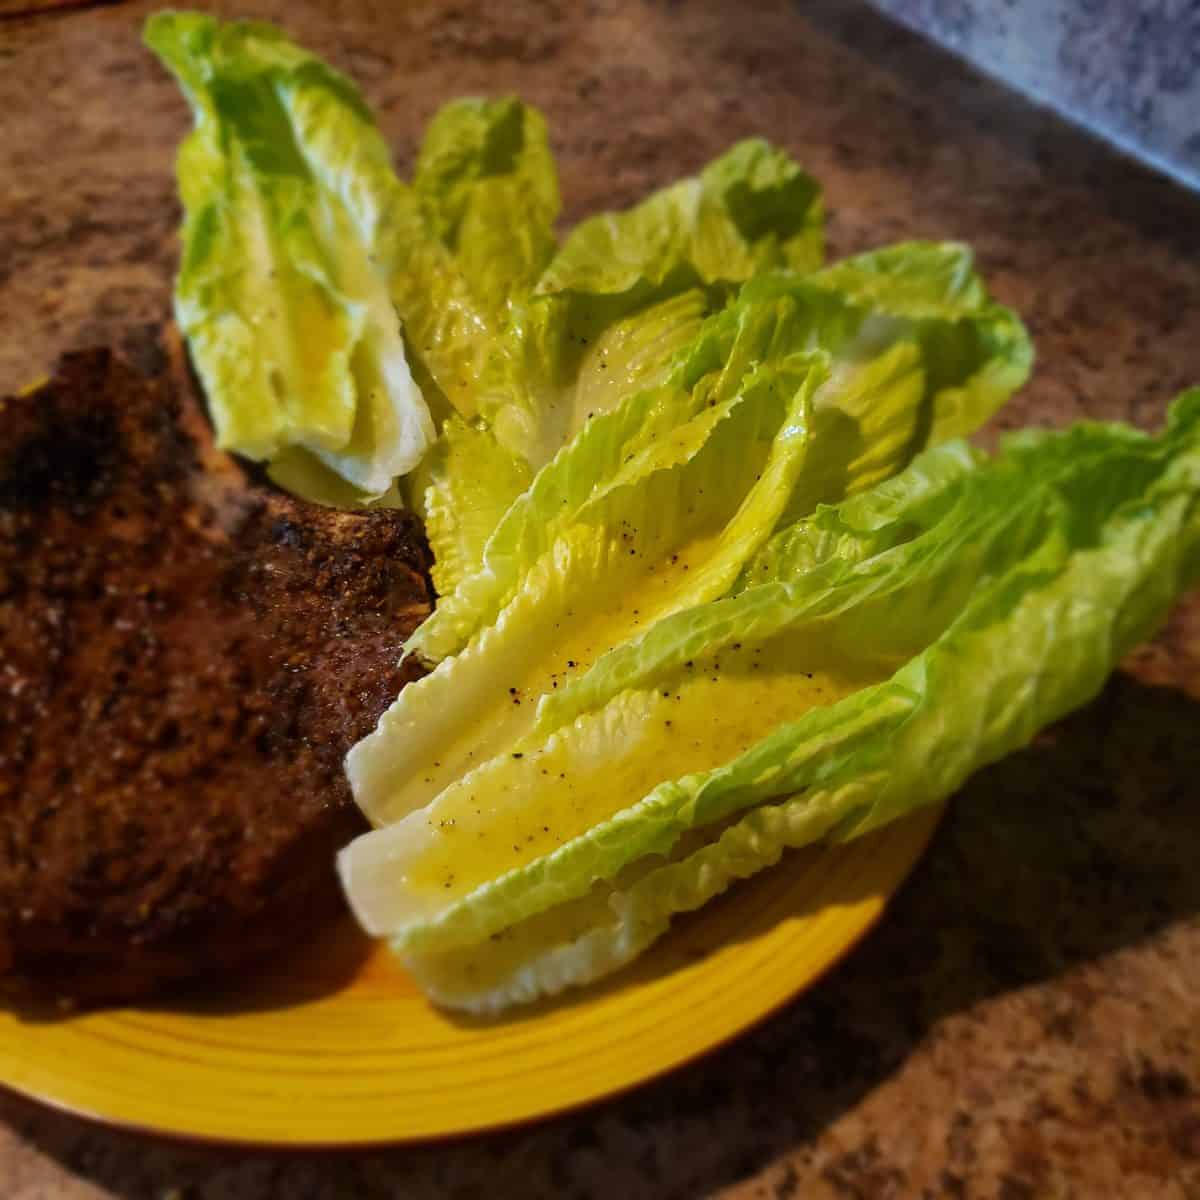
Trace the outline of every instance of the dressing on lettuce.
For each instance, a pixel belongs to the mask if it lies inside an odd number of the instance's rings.
[[[195,127],[178,152],[178,175],[185,212],[184,247],[176,292],[176,315],[208,397],[219,444],[259,460],[293,449],[292,478],[301,479],[305,461],[332,473],[365,497],[378,497],[419,461],[434,438],[433,420],[411,374],[390,293],[387,269],[375,253],[401,189],[389,166],[388,150],[354,85],[265,24],[219,22],[197,14],[160,13],[148,20],[144,38],[182,85],[194,111]]]
[[[455,590],[444,592],[434,613],[409,642],[408,651],[434,662],[456,653],[493,620],[515,592],[517,581],[552,545],[559,532],[582,518],[595,525],[606,520],[605,500],[645,487],[653,475],[678,468],[687,436],[708,437],[707,424],[739,380],[760,365],[768,373],[790,352],[809,350],[829,355],[830,380],[814,403],[812,435],[820,447],[806,458],[803,474],[782,484],[789,511],[797,515],[896,472],[925,444],[973,432],[1028,378],[1033,348],[1016,315],[991,301],[973,267],[969,250],[957,244],[915,242],[855,257],[808,277],[772,273],[744,286],[736,300],[697,328],[696,336],[677,350],[663,385],[631,394],[619,407],[593,417],[506,511],[482,549],[478,570],[464,574]]]
[[[453,100],[430,121],[406,184],[355,85],[268,25],[165,12],[148,20],[144,38],[184,89],[196,121],[177,158],[185,221],[175,306],[222,445],[264,462],[276,483],[320,504],[410,504],[422,516],[435,556],[436,610],[404,647],[435,669],[401,695],[346,761],[356,800],[375,826],[339,856],[341,880],[362,925],[390,942],[435,1001],[486,1013],[587,982],[630,962],[685,912],[806,843],[855,837],[948,795],[968,777],[1095,693],[1119,656],[1158,625],[1176,595],[1200,577],[1200,391],[1179,397],[1161,436],[1098,423],[1008,436],[991,458],[963,442],[1028,378],[1033,350],[1017,316],[991,300],[964,246],[912,241],[825,265],[821,187],[786,153],[752,138],[624,211],[595,214],[558,239],[559,185],[543,117],[515,98]]]
[[[736,594],[677,613],[617,647],[543,705],[531,730],[422,808],[355,841],[338,862],[348,894],[365,928],[391,939],[425,989],[442,1003],[486,1012],[593,979],[629,961],[667,929],[672,915],[698,906],[736,880],[775,863],[787,847],[857,836],[952,793],[972,771],[1027,743],[1038,729],[1093,697],[1120,656],[1156,629],[1179,593],[1200,578],[1200,390],[1177,400],[1164,433],[1154,438],[1120,425],[1082,424],[1066,432],[1010,435],[993,460],[956,442],[927,451],[899,476],[784,528],[751,563]]]
[[[853,262],[810,277],[766,276],[746,286],[735,302],[705,324],[665,383],[590,421],[507,511],[485,547],[484,570],[464,580],[409,641],[408,651],[446,659],[437,670],[407,688],[346,760],[356,800],[375,824],[391,822],[424,805],[530,728],[540,708],[605,652],[670,614],[719,597],[732,587],[787,512],[839,499],[899,470],[930,436],[967,432],[988,417],[1029,372],[1030,346],[1016,317],[985,299],[962,247],[917,243],[867,260],[895,285],[885,299],[860,304]],[[940,307],[932,302],[930,279],[942,282]]]

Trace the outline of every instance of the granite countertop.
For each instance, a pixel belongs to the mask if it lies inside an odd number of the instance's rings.
[[[1136,654],[1090,708],[968,785],[880,926],[838,970],[765,1025],[701,1062],[624,1097],[529,1129],[441,1147],[319,1157],[184,1148],[90,1126],[7,1097],[0,1100],[0,1194],[12,1200],[101,1198],[568,1197],[1162,1197],[1200,1196],[1200,823],[1193,808],[1200,763],[1200,605],[1193,598],[1158,641]],[[995,424],[1061,423],[1085,414],[1156,426],[1172,393],[1200,379],[1200,202],[1002,90],[854,0],[740,5],[727,0],[383,4],[380,0],[260,0],[211,7],[275,17],[361,82],[406,168],[420,128],[440,102],[456,94],[517,91],[546,110],[560,162],[568,217],[630,200],[700,164],[739,135],[761,131],[796,153],[826,184],[833,255],[913,235],[971,241],[999,297],[1025,314],[1041,355],[1036,379]],[[147,4],[131,3],[0,20],[0,391],[45,372],[62,349],[103,340],[146,355],[168,307],[177,220],[171,156],[188,120],[181,98],[137,42]]]

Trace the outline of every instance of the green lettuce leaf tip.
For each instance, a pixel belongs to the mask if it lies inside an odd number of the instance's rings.
[[[257,459],[271,459],[287,448],[301,448],[366,498],[379,496],[421,459],[435,435],[429,410],[411,375],[389,288],[388,270],[375,253],[403,189],[392,173],[385,144],[355,86],[269,25],[250,22],[225,23],[199,14],[159,13],[145,24],[145,41],[179,81],[194,111],[195,127],[179,151],[177,169],[185,213],[183,256],[175,294],[175,312],[207,394],[220,445]]]

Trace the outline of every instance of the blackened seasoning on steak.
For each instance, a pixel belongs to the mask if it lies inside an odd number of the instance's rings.
[[[54,379],[32,392],[0,401],[0,986],[86,999],[129,997],[184,977],[222,971],[301,938],[338,904],[333,854],[361,828],[341,766],[346,750],[369,729],[416,668],[397,666],[405,638],[428,612],[427,551],[414,518],[399,511],[343,512],[307,505],[250,482],[232,460],[214,450],[192,393],[167,377],[146,380],[106,350],[66,356]]]

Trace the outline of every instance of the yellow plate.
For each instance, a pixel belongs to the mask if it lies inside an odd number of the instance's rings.
[[[256,1144],[327,1146],[392,1143],[468,1133],[541,1117],[621,1091],[692,1059],[762,1019],[819,976],[863,935],[924,849],[941,815],[937,806],[849,846],[802,852],[688,918],[642,960],[610,982],[490,1023],[459,1019],[430,1007],[387,952],[369,946],[347,921],[335,924],[300,952],[232,990],[183,1005],[121,1009],[37,1023],[0,1012],[0,1080],[30,1097],[101,1120],[184,1137]]]

